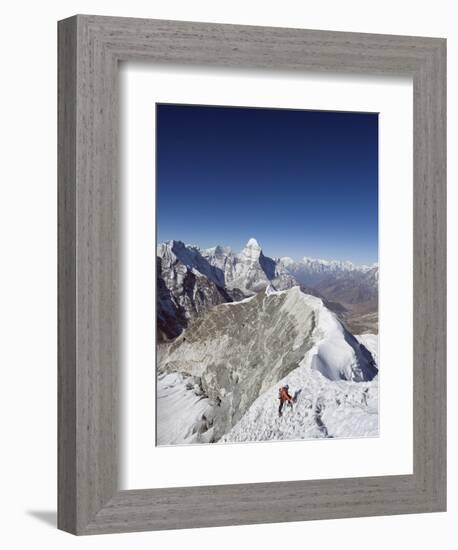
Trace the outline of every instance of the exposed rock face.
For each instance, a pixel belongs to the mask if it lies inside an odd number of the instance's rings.
[[[276,290],[282,290],[290,288],[297,284],[294,278],[275,260],[264,255],[261,248],[256,239],[251,238],[241,252],[238,254],[233,253],[230,249],[219,247],[203,250],[202,254],[213,267],[221,269],[224,273],[224,283],[227,288],[232,289],[239,289],[248,296],[265,289],[272,284]]]
[[[168,287],[174,280],[180,268],[183,275],[187,271],[196,272],[206,277],[220,287],[224,287],[224,274],[222,270],[217,267],[212,266],[201,254],[199,248],[186,245],[180,241],[170,241],[162,243],[158,246],[157,255],[161,260],[161,265],[162,275]]]
[[[277,262],[263,255],[261,248],[254,239],[250,240],[240,254],[234,254],[228,248],[218,247],[207,250],[201,250],[197,247],[189,246],[179,241],[169,241],[158,246],[157,269],[157,317],[158,335],[161,340],[172,339],[179,335],[189,322],[215,305],[242,299],[266,288],[272,283],[276,289],[292,288],[296,281]]]
[[[377,335],[379,331],[378,320],[378,312],[359,313],[357,309],[343,315],[342,318],[348,328],[352,334],[365,333],[369,333],[375,335]]]
[[[157,319],[159,340],[174,339],[194,319],[215,305],[243,299],[271,286],[274,290],[285,290],[299,284],[305,292],[322,298],[328,308],[337,313],[350,329],[360,332],[378,332],[378,266],[357,266],[349,262],[330,261],[304,258],[297,263],[290,258],[273,259],[265,256],[258,242],[252,237],[240,253],[235,253],[228,247],[217,246],[209,249],[202,249],[176,241],[169,241],[158,245],[158,268],[157,272],[158,310]]]
[[[214,307],[198,318],[173,342],[162,345],[158,366],[159,375],[176,372],[183,373],[199,385],[210,404],[206,416],[207,427],[212,433],[211,441],[217,441],[237,423],[255,400],[280,380],[306,362],[309,368],[316,371],[329,380],[363,381],[372,379],[378,372],[370,353],[344,328],[335,315],[326,308],[320,299],[302,293],[298,286],[281,292],[270,289],[240,302],[222,304]]]
[[[156,301],[157,305],[156,313],[157,333],[157,337],[160,342],[165,340],[172,339],[179,335],[188,323],[185,309],[180,303],[179,299],[175,298],[171,291],[167,286],[162,276],[161,259],[157,257],[157,281],[156,283],[157,297]]]
[[[172,250],[167,250],[163,257],[157,257],[157,323],[158,337],[160,341],[176,338],[191,320],[215,305],[231,301],[232,298],[225,289],[216,283],[218,273],[208,273],[215,276],[210,277],[202,274],[196,269],[191,269],[178,258]],[[204,270],[207,266],[202,265]]]

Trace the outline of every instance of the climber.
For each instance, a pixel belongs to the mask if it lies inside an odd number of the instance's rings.
[[[288,391],[290,386],[286,383],[283,387],[279,388],[279,397],[280,403],[278,411],[280,418],[282,415],[282,410],[285,403],[286,401],[291,408],[293,403],[293,399],[291,396]]]

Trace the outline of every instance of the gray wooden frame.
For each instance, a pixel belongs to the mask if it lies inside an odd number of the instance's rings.
[[[58,23],[59,78],[59,187],[59,308],[58,435],[59,439],[58,528],[77,534],[87,534],[289,521],[441,511],[446,510],[446,258],[446,43],[444,39],[212,24],[78,15]],[[130,60],[298,71],[329,71],[412,75],[414,86],[414,474],[406,475],[325,480],[119,491],[117,435],[118,355],[118,98],[117,75],[119,62]]]

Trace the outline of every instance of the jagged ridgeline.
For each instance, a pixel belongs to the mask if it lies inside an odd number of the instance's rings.
[[[304,258],[298,263],[289,258],[270,258],[264,255],[257,241],[251,238],[240,253],[235,253],[228,247],[218,246],[208,249],[202,249],[176,241],[169,241],[159,245],[157,251],[157,327],[159,340],[164,341],[176,338],[188,325],[191,321],[215,305],[235,301],[239,301],[271,286],[276,290],[284,290],[300,284],[303,291],[321,298],[329,309],[338,314],[353,333],[378,332],[378,266],[356,266],[350,262],[339,262]]]
[[[175,241],[165,242],[158,247],[157,319],[158,325],[157,443],[164,444],[374,435],[378,432],[377,375],[375,356],[369,350],[374,344],[370,333],[357,340],[342,321],[352,313],[351,302],[333,302],[316,289],[319,281],[330,284],[332,277],[341,293],[343,273],[348,272],[347,288],[361,280],[373,280],[374,293],[360,292],[365,304],[377,297],[376,268],[336,262],[303,261],[303,273],[309,267],[309,279],[302,273],[302,283],[293,274],[299,267],[288,259],[272,259],[265,256],[255,239],[251,239],[239,254],[220,246],[204,250]],[[278,384],[294,381],[297,400],[292,413],[278,417]],[[313,282],[314,288],[306,287]]]

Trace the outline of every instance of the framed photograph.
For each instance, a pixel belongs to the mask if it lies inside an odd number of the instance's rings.
[[[59,528],[77,535],[441,511],[446,510],[446,217],[446,42],[442,39],[77,15],[59,22]]]
[[[156,104],[157,265],[156,312],[157,326],[156,439],[158,445],[234,442],[282,441],[302,439],[378,436],[378,186],[378,113],[370,113],[166,104]],[[257,229],[267,250],[253,237],[244,237]],[[306,250],[329,259],[303,257]],[[221,220],[221,206],[227,214]]]

